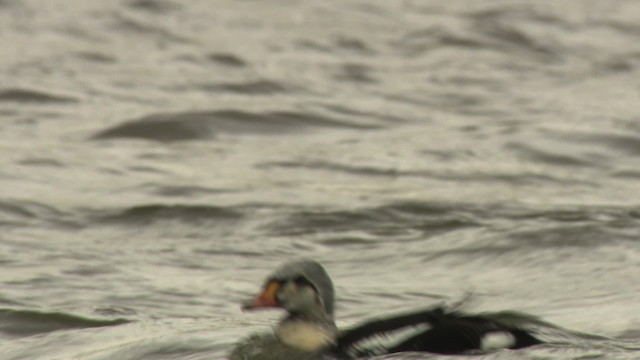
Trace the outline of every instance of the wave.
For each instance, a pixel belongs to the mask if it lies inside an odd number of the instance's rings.
[[[475,252],[483,250],[490,252],[518,251],[527,247],[544,248],[566,247],[579,248],[594,248],[606,243],[606,239],[617,239],[620,243],[636,241],[637,236],[632,232],[637,228],[639,220],[636,209],[623,207],[572,207],[549,209],[539,209],[531,206],[508,204],[485,204],[402,201],[378,206],[341,210],[299,211],[268,225],[265,230],[279,236],[300,236],[317,233],[334,234],[328,238],[326,245],[337,246],[359,244],[370,244],[381,239],[417,239],[421,241],[444,233],[474,228],[492,227],[501,223],[519,224],[514,227],[504,227],[500,242],[492,238],[481,238],[476,246],[468,245],[464,248],[446,249],[435,255],[442,255],[460,252]],[[366,235],[362,233],[362,229],[367,229]]]
[[[268,80],[255,80],[241,83],[204,84],[198,86],[202,90],[216,92],[223,92],[250,95],[269,95],[279,93],[286,93],[290,91],[289,86],[286,85],[280,82]]]
[[[8,88],[6,89],[0,89],[0,102],[34,103],[45,103],[49,104],[54,103],[75,103],[79,101],[77,98],[69,96],[54,94],[39,90],[35,90],[16,88]]]
[[[46,312],[24,309],[0,309],[0,333],[12,336],[28,336],[62,330],[115,326],[125,324],[132,321],[123,318],[109,319],[100,319],[84,317],[77,315],[61,312]]]
[[[177,10],[181,9],[181,5],[176,2],[164,0],[135,0],[127,3],[126,6],[132,9],[152,14],[166,14],[174,12]]]
[[[381,128],[377,125],[352,123],[335,118],[308,113],[289,111],[279,111],[256,113],[229,109],[214,111],[184,112],[151,114],[140,118],[128,121],[116,126],[99,132],[91,138],[96,139],[136,138],[166,142],[205,139],[213,138],[217,133],[248,134],[270,134],[275,135],[322,127],[360,130]]]
[[[177,204],[173,205],[161,204],[148,204],[144,205],[135,206],[109,214],[98,217],[98,221],[113,223],[138,224],[142,223],[145,224],[169,220],[176,220],[191,223],[197,223],[205,221],[223,220],[227,221],[240,219],[244,213],[229,208],[203,205],[189,205]]]
[[[307,171],[315,171],[334,172],[356,176],[395,178],[413,177],[445,181],[491,183],[499,182],[516,185],[527,185],[544,183],[569,185],[567,184],[585,185],[589,186],[594,183],[584,180],[576,179],[548,174],[537,173],[525,171],[518,173],[503,173],[496,171],[483,171],[463,169],[454,172],[449,169],[445,171],[440,171],[429,169],[419,169],[401,170],[394,168],[341,163],[330,161],[306,161],[273,161],[261,163],[258,167],[267,168],[286,168],[301,169]]]
[[[238,56],[230,53],[211,53],[207,55],[207,59],[216,64],[219,65],[231,68],[242,68],[247,66],[247,62]]]
[[[0,215],[2,216],[0,220],[0,225],[24,225],[25,222],[38,221],[43,221],[52,223],[66,227],[72,226],[73,227],[78,226],[72,214],[66,212],[53,206],[32,201],[9,199],[0,200]]]

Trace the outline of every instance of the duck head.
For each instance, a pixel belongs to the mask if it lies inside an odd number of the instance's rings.
[[[242,303],[243,310],[251,310],[267,308],[281,308],[287,311],[287,316],[275,327],[275,334],[282,343],[290,347],[307,352],[316,352],[335,345],[337,334],[337,329],[333,320],[334,308],[334,291],[332,283],[326,271],[319,263],[309,260],[301,260],[284,264],[268,277],[264,284],[262,291],[254,298]]]
[[[332,319],[334,312],[334,291],[332,282],[324,268],[317,262],[310,260],[301,260],[287,263],[277,269],[267,278],[261,291],[258,296],[243,303],[241,307],[245,310],[251,310],[267,308],[281,308],[292,314],[314,318],[319,314]]]

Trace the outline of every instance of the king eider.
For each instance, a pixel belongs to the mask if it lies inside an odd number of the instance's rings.
[[[274,328],[276,346],[263,351],[296,354],[296,358],[315,358],[311,355],[328,355],[341,359],[353,359],[369,356],[405,352],[425,352],[441,354],[461,354],[502,349],[518,349],[542,343],[530,331],[486,314],[470,315],[440,307],[430,308],[368,321],[347,330],[339,331],[334,323],[334,290],[332,282],[325,269],[317,262],[310,260],[301,260],[284,264],[267,278],[260,293],[241,305],[244,310],[278,308],[286,310],[286,315]],[[405,332],[404,336],[392,344],[384,344],[374,339],[392,339],[394,334]]]

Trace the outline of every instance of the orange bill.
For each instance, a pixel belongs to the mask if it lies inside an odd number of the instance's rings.
[[[242,310],[253,310],[263,308],[278,307],[276,299],[276,295],[281,286],[279,282],[275,281],[271,281],[267,283],[262,292],[255,299],[251,299],[247,301],[242,304]]]

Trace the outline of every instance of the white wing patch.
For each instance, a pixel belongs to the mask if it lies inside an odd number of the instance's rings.
[[[483,351],[489,351],[501,349],[508,348],[516,344],[516,339],[514,335],[508,332],[504,331],[496,331],[494,332],[490,332],[484,335],[481,340],[480,349]]]
[[[348,354],[354,357],[365,352],[368,355],[379,355],[386,354],[387,349],[431,328],[428,324],[416,324],[418,325],[407,326],[391,331],[377,333],[370,336],[351,345]]]

